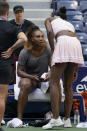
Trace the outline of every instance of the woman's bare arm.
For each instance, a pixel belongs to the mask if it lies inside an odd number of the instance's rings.
[[[54,50],[54,36],[51,24],[51,21],[55,18],[49,17],[51,18],[47,18],[45,21],[45,28],[46,26],[48,40],[51,48],[52,54]]]
[[[25,72],[24,70],[24,66],[21,66],[19,63],[17,66],[17,73],[19,77],[26,78],[34,80],[39,81],[39,77],[35,75],[31,75]]]

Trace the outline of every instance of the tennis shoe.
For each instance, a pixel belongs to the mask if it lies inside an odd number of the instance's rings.
[[[65,129],[66,128],[71,128],[72,126],[70,118],[67,118],[66,120],[63,119]]]
[[[44,125],[42,128],[43,129],[50,129],[54,127],[63,125],[64,124],[61,119],[59,115],[58,119],[51,119],[48,124]]]

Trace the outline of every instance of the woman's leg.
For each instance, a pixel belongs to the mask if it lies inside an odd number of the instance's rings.
[[[51,104],[53,115],[54,118],[57,119],[59,115],[60,108],[61,98],[61,93],[60,84],[60,80],[61,76],[65,69],[67,65],[67,63],[62,63],[64,64],[57,64],[52,67],[51,66],[51,70],[50,85],[50,92]]]
[[[66,119],[70,117],[70,113],[72,108],[72,85],[74,74],[74,72],[75,68],[79,65],[72,63],[68,63],[67,67],[64,72],[64,86],[65,100],[65,105],[64,103],[65,107],[65,119]]]
[[[25,107],[28,102],[28,96],[33,90],[34,92],[35,86],[34,87],[32,81],[26,78],[22,78],[20,82],[20,91],[18,99],[18,105],[17,109],[18,113],[18,118],[21,119],[22,119],[23,112]]]
[[[8,85],[0,84],[0,129],[1,127],[1,122],[4,116],[5,108],[6,101],[8,93]]]

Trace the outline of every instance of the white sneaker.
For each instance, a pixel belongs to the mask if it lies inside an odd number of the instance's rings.
[[[72,126],[70,118],[67,118],[65,121],[63,118],[64,126],[64,127],[69,128],[73,127]]]
[[[5,125],[5,122],[2,118],[1,124],[4,125]]]
[[[47,124],[42,127],[42,129],[51,129],[51,128],[56,126],[60,126],[64,124],[61,119],[59,115],[58,119],[51,119],[48,124]]]

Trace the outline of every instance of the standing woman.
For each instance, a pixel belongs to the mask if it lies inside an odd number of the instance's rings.
[[[14,50],[20,46],[22,46],[24,42],[27,42],[27,38],[24,33],[20,30],[21,29],[11,24],[7,21],[9,13],[9,4],[6,2],[0,2],[0,131],[4,131],[3,130],[1,127],[1,122],[4,115],[5,108],[5,104],[8,92],[8,86],[11,80],[12,70],[12,54]],[[18,38],[16,39],[18,39],[14,44],[14,39]]]
[[[70,119],[70,114],[72,106],[72,85],[74,72],[77,68],[78,71],[78,66],[80,66],[84,65],[84,63],[81,46],[80,42],[77,37],[73,25],[67,21],[66,20],[66,9],[65,7],[61,7],[56,17],[47,18],[45,22],[48,38],[52,53],[51,69],[50,86],[50,91],[51,103],[53,115],[53,119],[50,120],[48,124],[42,127],[44,129],[49,129],[55,126],[60,126],[64,124],[64,127],[72,127]],[[61,99],[61,96],[59,82],[63,72],[64,74],[64,84],[65,102],[65,117],[63,123],[59,116]],[[56,40],[56,44],[54,48],[54,45],[54,37]]]

